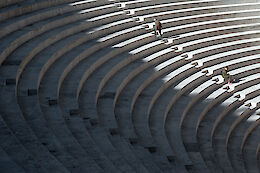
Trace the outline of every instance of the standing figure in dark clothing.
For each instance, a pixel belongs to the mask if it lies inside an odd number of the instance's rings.
[[[161,22],[157,19],[154,19],[155,24],[154,29],[155,35],[157,35],[157,30],[159,32],[160,36],[162,36],[161,32],[162,26]]]

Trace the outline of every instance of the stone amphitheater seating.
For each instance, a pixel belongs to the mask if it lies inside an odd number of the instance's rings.
[[[151,172],[202,173],[206,172],[223,173],[256,173],[260,171],[260,138],[259,134],[260,110],[260,46],[260,2],[253,0],[226,1],[216,0],[131,0],[1,0],[0,5],[0,82],[0,172],[34,172],[78,172]],[[235,79],[230,85],[222,78],[221,71],[225,66],[229,67],[229,74]],[[154,17],[162,22],[162,36],[154,36]]]

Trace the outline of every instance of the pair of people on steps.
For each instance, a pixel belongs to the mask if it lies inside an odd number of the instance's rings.
[[[227,83],[230,84],[234,81],[231,76],[231,75],[228,74],[228,66],[226,66],[226,67],[222,69],[222,77],[223,77],[225,82],[229,82]]]

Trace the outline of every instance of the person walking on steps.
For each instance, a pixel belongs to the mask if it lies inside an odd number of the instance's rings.
[[[160,36],[162,36],[161,32],[162,26],[161,22],[157,19],[154,19],[155,24],[154,28],[155,36],[157,36],[157,30],[159,32]]]

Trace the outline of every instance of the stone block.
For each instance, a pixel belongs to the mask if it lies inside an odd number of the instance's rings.
[[[57,99],[50,99],[49,101],[48,99],[49,106],[53,106],[58,104],[58,103]]]
[[[175,158],[176,159],[174,156],[170,155],[171,156],[167,156],[168,161],[171,162],[175,162]]]
[[[199,145],[196,143],[186,143],[184,144],[187,152],[199,152]]]
[[[5,85],[15,85],[16,83],[16,79],[6,79],[5,81]]]
[[[193,165],[185,165],[185,167],[187,171],[191,171],[193,169]]]
[[[98,124],[99,123],[98,119],[91,119],[90,122],[92,126],[94,126]]]
[[[115,93],[113,92],[107,92],[105,93],[98,98],[102,99],[114,99],[115,95]]]
[[[17,60],[8,60],[10,61],[6,60],[8,61],[4,61],[2,65],[5,66],[16,66],[20,65],[21,61]]]
[[[28,89],[27,93],[29,97],[30,96],[37,95],[37,90],[35,89]]]
[[[110,133],[112,136],[120,134],[119,133],[119,132],[118,128],[113,128],[109,129]]]
[[[157,151],[156,147],[150,146],[152,147],[146,147],[150,153],[155,153]]]
[[[138,138],[129,138],[129,140],[130,144],[134,145],[138,143]]]
[[[79,115],[80,112],[79,109],[72,109],[70,110],[70,114],[71,116],[75,115]]]

